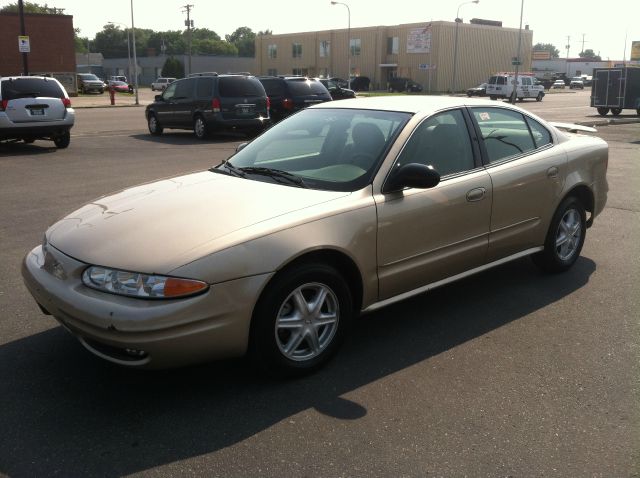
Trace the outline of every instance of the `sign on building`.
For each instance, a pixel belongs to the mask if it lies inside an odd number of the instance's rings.
[[[551,52],[547,50],[534,50],[532,53],[532,59],[535,60],[550,60],[551,58]]]
[[[24,53],[29,53],[30,51],[30,43],[29,36],[18,36],[19,52]]]
[[[428,24],[427,26],[415,29],[409,30],[407,37],[407,53],[430,53],[431,47],[431,24]]]

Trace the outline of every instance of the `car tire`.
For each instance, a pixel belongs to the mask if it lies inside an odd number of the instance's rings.
[[[544,94],[541,92],[540,91],[536,97],[536,101],[538,102],[542,101]]]
[[[160,124],[155,114],[151,113],[148,117],[148,129],[151,135],[158,136],[162,134],[163,132],[163,128]]]
[[[71,132],[67,131],[59,135],[54,137],[53,139],[55,146],[59,149],[63,149],[68,147],[70,143],[70,133]]]
[[[195,117],[193,127],[194,133],[197,139],[202,140],[206,139],[208,136],[208,128],[206,123],[203,117],[199,115]]]
[[[497,96],[493,95],[491,95],[489,96],[491,100],[496,100],[497,98]]]
[[[24,138],[22,139],[25,144],[31,144],[35,142],[35,138]]]
[[[553,216],[544,245],[544,250],[532,256],[533,262],[545,272],[556,273],[564,272],[573,266],[580,255],[586,235],[586,215],[584,207],[578,198],[569,195],[560,205]]]
[[[309,263],[296,266],[277,276],[263,293],[255,308],[251,324],[249,349],[250,355],[257,365],[273,376],[282,377],[298,376],[310,373],[318,369],[334,356],[344,339],[353,315],[353,304],[352,295],[346,281],[336,269],[327,264]]]
[[[619,116],[621,114],[622,110],[622,108],[611,108],[611,112],[613,116]]]
[[[600,116],[605,116],[608,114],[609,110],[609,108],[603,107],[599,107],[598,106],[597,111]]]

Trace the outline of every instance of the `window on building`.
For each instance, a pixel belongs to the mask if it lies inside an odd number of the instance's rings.
[[[268,69],[267,71],[267,75],[270,76],[278,76],[277,69]]]
[[[268,57],[272,59],[278,58],[277,57],[277,45],[273,44],[269,44],[271,45],[268,45]]]
[[[398,54],[399,50],[399,37],[388,37],[387,40],[387,54]]]
[[[292,57],[295,58],[301,58],[302,56],[302,44],[298,43],[293,43],[292,46]]]
[[[350,51],[352,56],[359,56],[361,53],[361,39],[350,39]]]
[[[329,73],[329,69],[327,68],[319,68],[318,71],[318,76],[321,78],[327,78],[330,76]]]
[[[323,58],[325,57],[329,57],[330,55],[330,41],[326,40],[324,41],[320,41],[319,46],[319,56]]]
[[[292,70],[292,74],[295,76],[308,76],[308,69],[306,68],[293,68]]]

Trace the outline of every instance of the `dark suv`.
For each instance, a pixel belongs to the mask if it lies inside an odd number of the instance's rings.
[[[388,80],[388,91],[391,92],[398,91],[396,92],[401,92],[405,91],[410,92],[420,92],[424,89],[420,84],[415,82],[409,78],[400,77],[396,77]]]
[[[330,93],[324,85],[315,79],[294,76],[290,77],[283,77],[263,76],[258,78],[263,85],[270,99],[271,107],[270,111],[271,117],[274,122],[278,121],[286,117],[295,112],[315,104],[332,100]]]
[[[104,93],[105,85],[103,81],[98,78],[95,74],[85,73],[77,74],[77,89],[79,93],[85,94],[89,93],[93,91],[101,94]]]
[[[262,85],[255,77],[246,75],[220,75],[214,73],[177,80],[170,84],[161,95],[156,95],[154,103],[148,105],[145,112],[149,130],[152,135],[160,135],[164,128],[192,129],[198,139],[204,139],[212,132],[220,130],[241,130],[253,135],[261,132],[270,124],[269,111],[269,100]]]

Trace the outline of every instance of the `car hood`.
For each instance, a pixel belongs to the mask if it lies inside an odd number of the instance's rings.
[[[168,273],[174,269],[206,255],[289,226],[292,220],[290,216],[295,212],[346,196],[351,193],[313,190],[239,178],[205,171],[137,186],[93,201],[52,225],[47,232],[47,239],[50,245],[68,255],[86,263],[148,273]],[[294,221],[302,221],[299,213]]]

